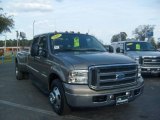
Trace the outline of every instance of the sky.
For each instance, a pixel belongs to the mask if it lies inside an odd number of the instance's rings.
[[[128,38],[134,37],[133,30],[140,25],[155,25],[154,34],[154,38],[157,40],[160,36],[160,0],[24,0],[1,0],[0,7],[2,7],[7,14],[8,15],[12,15],[15,22],[15,26],[11,33],[6,33],[8,39],[16,39],[16,31],[25,32],[28,39],[32,39],[33,35],[33,22],[35,27],[34,33],[35,35],[43,33],[58,31],[63,32],[68,31],[72,31],[84,33],[88,33],[95,36],[99,39],[105,44],[110,44],[111,39],[113,35],[121,32],[125,32],[128,34]],[[4,36],[0,36],[1,39],[4,39]]]

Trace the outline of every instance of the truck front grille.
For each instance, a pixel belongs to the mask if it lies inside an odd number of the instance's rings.
[[[143,59],[142,66],[147,67],[160,67],[160,57],[143,57]]]
[[[136,64],[121,64],[117,65],[108,65],[102,66],[104,65],[98,66],[91,66],[89,69],[89,86],[93,89],[99,90],[104,89],[108,89],[121,87],[135,85],[137,82],[137,78],[138,68]]]

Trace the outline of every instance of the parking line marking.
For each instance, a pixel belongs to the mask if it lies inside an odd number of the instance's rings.
[[[27,110],[41,113],[51,115],[55,117],[61,117],[57,115],[55,115],[57,114],[51,111],[41,109],[32,107],[19,104],[7,101],[3,100],[0,100],[0,104],[10,105],[8,106],[10,106],[19,108]],[[70,115],[66,115],[68,116],[63,116],[60,118],[64,117],[62,118],[70,118],[76,120],[74,119],[79,120],[90,120],[92,119],[88,119],[74,116]]]
[[[38,112],[51,115],[54,116],[55,116],[57,115],[53,112],[41,109],[27,106],[15,103],[7,101],[1,100],[0,99],[0,103],[3,104],[15,107],[20,108],[27,110],[34,111],[34,112]]]

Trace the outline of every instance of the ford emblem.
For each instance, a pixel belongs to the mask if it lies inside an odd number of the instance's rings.
[[[123,80],[125,76],[125,74],[123,73],[116,73],[116,80]]]

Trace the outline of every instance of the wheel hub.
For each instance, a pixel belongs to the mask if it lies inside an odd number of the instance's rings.
[[[49,97],[51,104],[53,104],[55,108],[59,108],[61,105],[61,96],[58,88],[56,86],[55,88],[54,86],[53,91],[52,90],[49,96]]]
[[[54,104],[54,103],[56,99],[55,100],[55,96],[51,91],[49,98],[51,103]]]
[[[18,68],[16,66],[16,76],[18,76]]]

